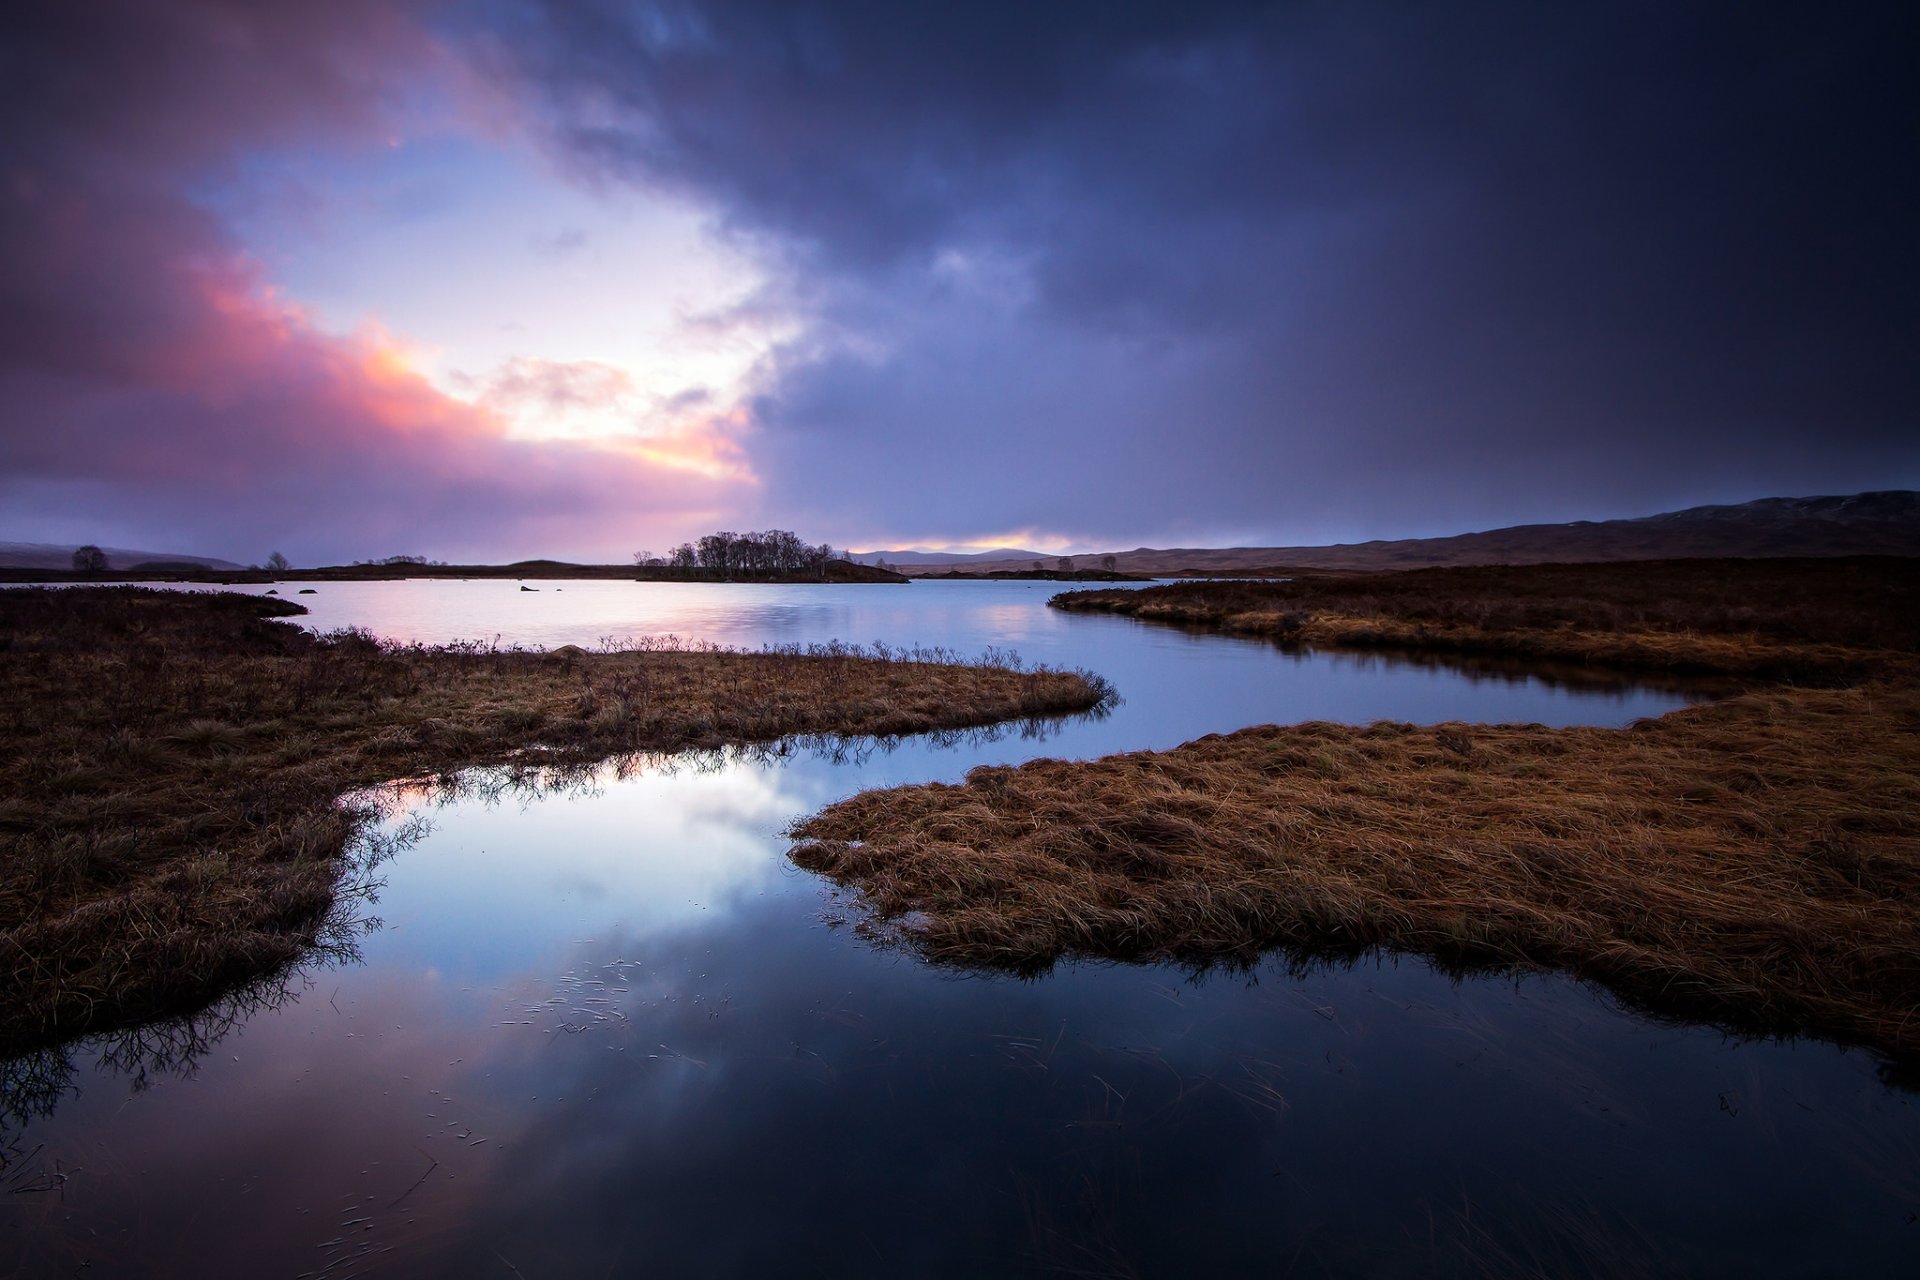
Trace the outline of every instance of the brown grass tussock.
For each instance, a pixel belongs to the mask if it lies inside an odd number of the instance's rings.
[[[1691,597],[1694,566],[1642,574],[1622,565],[1429,571],[1305,585],[1218,583],[1125,593],[1139,618],[1171,603],[1234,631],[1249,613],[1305,613],[1296,633],[1320,638],[1318,608],[1405,636],[1465,637],[1469,648],[1568,657],[1568,635],[1601,636],[1628,666],[1683,660],[1748,680],[1749,692],[1621,729],[1399,724],[1263,726],[1164,751],[973,770],[963,785],[907,787],[855,796],[796,826],[795,860],[846,885],[925,957],[945,963],[1036,971],[1065,955],[1206,962],[1285,948],[1297,957],[1354,956],[1380,947],[1425,955],[1450,965],[1561,968],[1644,1008],[1756,1033],[1821,1035],[1920,1063],[1920,683],[1913,664],[1913,564],[1856,565],[1801,599],[1754,594],[1802,578],[1799,566],[1758,563]],[[1789,671],[1830,688],[1790,688],[1756,683],[1756,672]],[[1758,603],[1716,614],[1743,593]],[[1613,598],[1577,591],[1598,579]]]
[[[1680,675],[1835,684],[1856,681],[1920,646],[1920,560],[1888,557],[1789,560],[1699,560],[1424,569],[1394,573],[1328,574],[1277,581],[1192,581],[1134,590],[1092,590],[1058,594],[1049,604],[1066,611],[1114,613],[1149,621],[1313,646],[1508,657]]]

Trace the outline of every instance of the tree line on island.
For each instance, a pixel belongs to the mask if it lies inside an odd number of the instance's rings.
[[[810,545],[792,531],[773,529],[764,531],[741,533],[722,531],[703,536],[696,541],[683,543],[662,555],[644,549],[633,554],[634,564],[644,568],[676,570],[689,573],[698,571],[730,577],[776,576],[823,572],[831,559],[846,559],[829,544]]]

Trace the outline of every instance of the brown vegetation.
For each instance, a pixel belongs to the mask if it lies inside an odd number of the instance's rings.
[[[810,734],[889,735],[1090,709],[1108,694],[1098,679],[998,662],[964,665],[947,653],[867,651],[836,646],[754,653],[720,650],[504,651],[475,646],[397,647],[351,631],[321,638],[269,618],[305,612],[297,605],[252,596],[104,589],[0,591],[0,766],[10,783],[0,803],[0,1051],[187,1007],[284,962],[312,940],[335,890],[344,852],[368,814],[337,802],[344,793],[392,779],[508,762],[575,763],[628,752],[708,747]]]
[[[1260,633],[1272,617],[1301,639],[1419,644],[1715,670],[1743,677],[1791,675],[1829,688],[1761,688],[1620,730],[1401,724],[1262,726],[1160,752],[972,771],[964,785],[910,787],[852,797],[797,826],[795,860],[859,891],[866,905],[926,956],[942,962],[1037,969],[1068,953],[1122,958],[1245,959],[1278,946],[1298,959],[1390,948],[1457,964],[1563,968],[1644,1007],[1754,1032],[1820,1034],[1920,1063],[1920,683],[1914,666],[1916,565],[1887,561],[1447,570],[1287,584],[1211,584],[1066,597],[1063,607],[1139,603],[1117,611]]]
[[[1050,603],[1061,610],[1108,613],[1308,645],[1469,653],[1689,674],[1826,682],[1858,680],[1895,655],[1920,649],[1920,560],[1888,557],[1784,560],[1706,560],[1426,569],[1395,573],[1323,575],[1282,581],[1202,581],[1130,590],[1080,591],[1055,596]]]

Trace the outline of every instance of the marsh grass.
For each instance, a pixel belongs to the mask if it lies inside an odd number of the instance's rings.
[[[32,1166],[31,1154],[21,1151],[15,1136],[77,1092],[81,1067],[88,1064],[121,1078],[135,1094],[165,1080],[192,1078],[204,1058],[252,1017],[284,1007],[311,989],[321,972],[360,963],[360,940],[381,926],[373,910],[384,882],[383,864],[425,833],[425,825],[416,819],[364,827],[342,855],[327,909],[311,927],[313,942],[279,964],[262,971],[177,1015],[124,1022],[106,1022],[92,1034],[42,1042],[0,1058],[0,1169],[11,1183]],[[384,815],[384,798],[370,794],[359,802]]]
[[[1920,649],[1920,560],[1891,557],[1851,557],[1830,559],[1700,560],[1427,569],[1392,573],[1314,575],[1282,581],[1198,581],[1138,589],[1069,592],[1052,598],[1051,607],[1080,612],[1102,612],[1311,646],[1504,656],[1663,673],[1834,684],[1859,680],[1878,668],[1886,657]]]
[[[1242,962],[1276,947],[1297,957],[1354,957],[1385,947],[1468,969],[1556,968],[1603,985],[1636,1007],[1758,1034],[1814,1034],[1873,1047],[1903,1065],[1920,1061],[1920,685],[1912,658],[1914,565],[1858,563],[1817,589],[1798,566],[1731,563],[1718,575],[1748,574],[1745,591],[1781,607],[1715,611],[1743,590],[1729,581],[1688,605],[1695,569],[1584,566],[1375,575],[1363,614],[1348,582],[1274,595],[1262,584],[1186,584],[1159,600],[1232,624],[1252,612],[1309,612],[1298,630],[1314,635],[1313,603],[1402,636],[1435,626],[1487,649],[1566,655],[1568,635],[1615,640],[1629,665],[1685,660],[1747,682],[1748,692],[1617,730],[1471,725],[1267,726],[1207,737],[1168,751],[973,770],[963,785],[906,787],[855,796],[796,826],[794,860],[850,888],[892,934],[934,962],[1038,972],[1062,956]],[[1612,583],[1606,614],[1587,597],[1504,599],[1502,585]],[[1757,673],[1786,671],[1826,688],[1768,686]],[[1809,587],[1800,597],[1762,595],[1792,581]],[[1154,618],[1153,592],[1144,604],[1123,611]],[[1479,584],[1448,600],[1445,582]]]
[[[0,766],[10,783],[0,802],[0,1052],[183,1010],[287,963],[318,940],[352,839],[373,819],[369,807],[338,798],[396,777],[430,777],[476,766],[534,762],[558,768],[627,753],[710,749],[804,735],[896,735],[1087,710],[1111,697],[1096,676],[1023,668],[1008,654],[968,663],[945,651],[823,646],[750,652],[651,645],[537,652],[481,645],[395,646],[351,630],[320,637],[273,619],[305,612],[297,604],[251,596],[108,588],[0,591]]]

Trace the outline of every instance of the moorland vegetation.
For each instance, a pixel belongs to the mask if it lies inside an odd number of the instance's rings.
[[[1920,1062],[1920,561],[1866,557],[1847,561],[1721,561],[1428,570],[1267,583],[1215,582],[1058,596],[1056,606],[1319,647],[1522,656],[1636,671],[1714,675],[1728,696],[1619,729],[1410,724],[1262,726],[1204,738],[1171,750],[973,770],[962,784],[902,787],[856,795],[796,825],[794,860],[857,891],[880,931],[935,962],[1035,972],[1068,955],[1246,964],[1275,949],[1302,966],[1384,950],[1416,954],[1459,969],[1563,969],[1641,1008],[1758,1034],[1813,1034],[1872,1047],[1906,1070]]]
[[[321,636],[278,620],[305,612],[298,604],[258,596],[116,587],[0,591],[0,837],[0,1054],[191,1008],[302,953],[322,927],[350,848],[376,815],[341,797],[395,779],[430,777],[477,766],[528,768],[587,763],[626,753],[676,751],[815,735],[894,735],[1091,710],[1111,695],[1096,676],[1023,667],[1009,655],[964,662],[951,653],[830,646],[752,651],[650,644],[530,651],[471,644],[407,647],[351,630]]]

